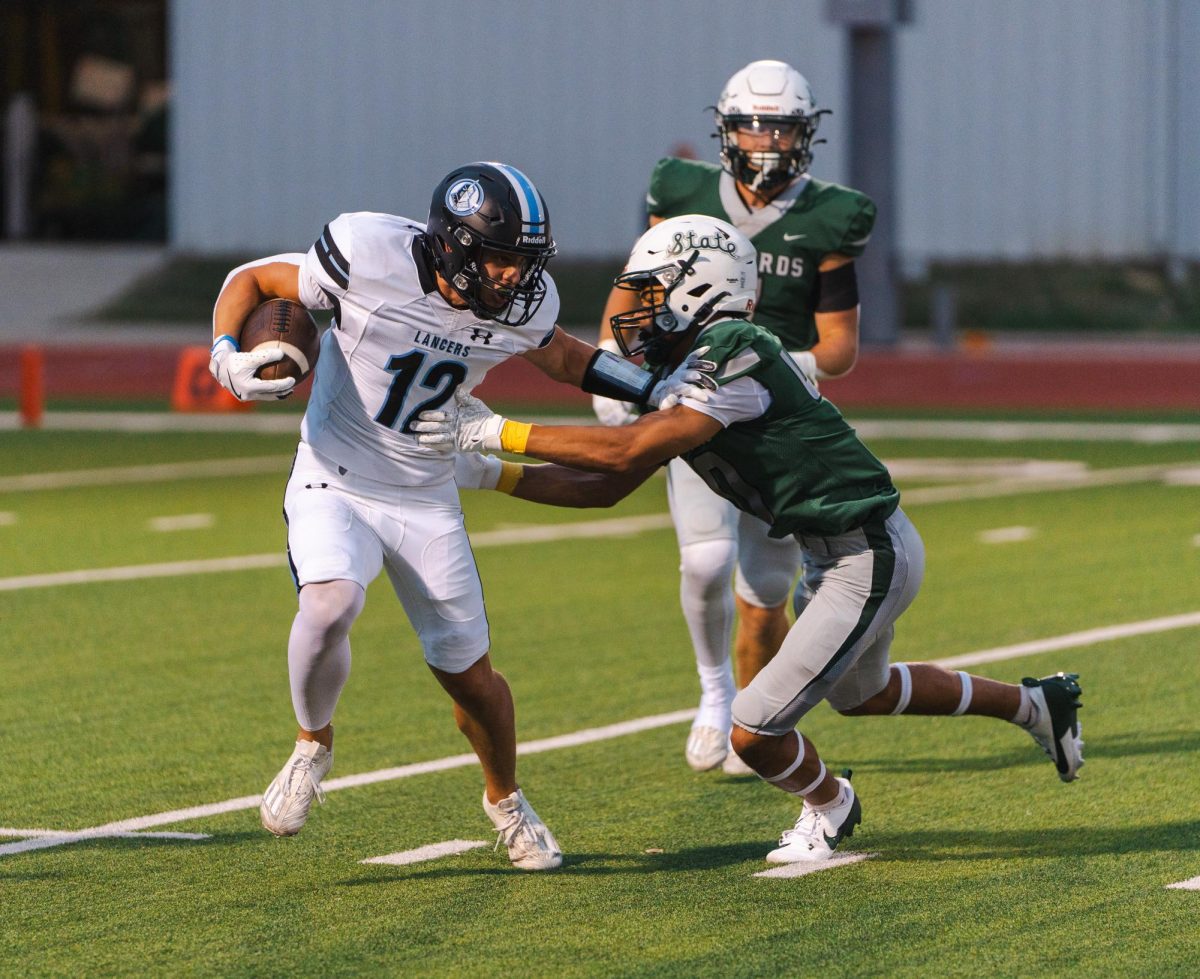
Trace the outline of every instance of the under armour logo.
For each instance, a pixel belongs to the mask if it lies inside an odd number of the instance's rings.
[[[490,345],[490,341],[494,334],[493,332],[476,327],[472,329],[470,337],[471,341],[480,341],[485,345]]]

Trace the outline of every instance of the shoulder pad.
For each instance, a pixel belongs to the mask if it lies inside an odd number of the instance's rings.
[[[704,180],[711,179],[713,173],[720,170],[715,165],[700,161],[670,157],[659,160],[652,172],[646,203],[648,213],[656,216],[666,213],[672,205],[694,193]]]

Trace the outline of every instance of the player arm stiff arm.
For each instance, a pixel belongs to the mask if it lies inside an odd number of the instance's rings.
[[[532,363],[548,376],[557,381],[581,386],[587,369],[596,352],[596,348],[566,332],[556,325],[551,340],[543,346],[525,352],[520,355]]]
[[[520,354],[554,380],[572,384],[586,392],[641,405],[656,406],[679,385],[671,382],[696,383],[696,372],[660,381],[634,364],[606,350],[602,350],[576,338],[555,326],[551,338],[541,346]]]
[[[493,448],[486,440],[498,442],[497,448],[510,452],[529,455],[553,463],[589,472],[631,474],[649,469],[708,441],[723,428],[721,421],[681,404],[665,410],[645,415],[632,425],[616,428],[588,426],[531,425],[509,421],[493,414],[490,428],[494,431],[471,445],[460,444],[460,448]]]

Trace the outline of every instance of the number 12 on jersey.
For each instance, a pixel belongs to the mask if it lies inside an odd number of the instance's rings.
[[[397,420],[403,414],[403,421],[398,430],[411,435],[411,424],[420,412],[439,408],[452,397],[456,389],[466,379],[467,367],[459,361],[439,360],[423,371],[427,355],[424,351],[414,350],[406,354],[390,356],[384,369],[394,375],[383,404],[373,420],[386,427],[395,429]],[[416,397],[420,395],[420,390],[433,391],[433,395],[418,403],[408,411],[404,410],[415,381],[417,385]]]

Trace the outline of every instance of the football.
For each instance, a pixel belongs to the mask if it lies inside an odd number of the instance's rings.
[[[268,381],[291,377],[300,382],[310,374],[318,359],[320,335],[314,319],[302,305],[287,299],[272,299],[258,306],[246,320],[241,330],[240,349],[247,352],[280,348],[286,354],[283,360],[265,365],[257,371],[257,376]]]

